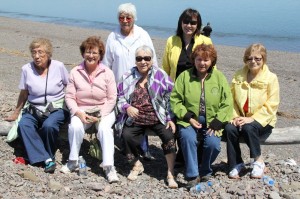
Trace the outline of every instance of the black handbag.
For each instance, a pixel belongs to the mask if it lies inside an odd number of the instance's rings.
[[[50,114],[59,109],[54,108],[52,103],[49,103],[46,108],[45,111],[43,111],[37,108],[34,104],[29,102],[29,106],[27,107],[26,111],[31,114],[36,118],[40,120],[44,120],[47,119]],[[46,99],[47,91],[47,87],[48,79],[49,67],[48,69],[46,79],[45,91],[44,100],[44,104],[41,105],[46,105],[47,103],[47,97]]]

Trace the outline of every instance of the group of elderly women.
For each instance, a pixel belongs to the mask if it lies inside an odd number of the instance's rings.
[[[21,89],[16,109],[6,120],[13,121],[19,117],[17,132],[24,144],[30,164],[45,163],[45,172],[53,173],[56,167],[55,154],[60,125],[69,121],[68,136],[70,147],[69,161],[59,170],[64,173],[75,171],[78,167],[79,151],[84,138],[85,130],[96,122],[97,135],[103,151],[102,166],[109,183],[120,181],[114,166],[114,135],[112,127],[115,123],[115,128],[123,141],[125,155],[132,168],[127,178],[135,181],[144,170],[140,157],[144,154],[145,129],[150,129],[160,137],[167,164],[167,183],[169,188],[178,188],[174,172],[177,145],[180,149],[184,161],[187,187],[193,186],[200,181],[207,181],[213,174],[212,165],[221,150],[220,145],[222,132],[226,134],[229,171],[229,178],[239,178],[239,174],[245,166],[242,160],[238,137],[243,136],[250,150],[250,155],[254,160],[251,178],[261,178],[265,168],[258,136],[270,132],[276,123],[276,113],[279,103],[279,88],[277,76],[271,72],[266,64],[266,49],[260,44],[254,44],[248,47],[243,55],[244,67],[235,73],[230,87],[225,76],[216,67],[217,53],[210,39],[200,34],[202,23],[200,13],[193,9],[186,9],[179,18],[176,34],[168,39],[163,58],[163,69],[158,67],[153,45],[148,33],[133,23],[137,20],[135,6],[129,3],[120,5],[118,15],[120,26],[110,34],[105,47],[99,37],[93,36],[84,40],[80,46],[80,51],[84,61],[68,73],[63,63],[52,59],[52,45],[48,39],[36,39],[29,45],[33,61],[23,66],[19,88]],[[101,110],[101,119],[88,114],[87,110],[97,108]],[[175,131],[178,136],[177,144],[175,138]],[[116,106],[118,110],[116,115],[114,110]],[[198,153],[200,147],[202,152]]]

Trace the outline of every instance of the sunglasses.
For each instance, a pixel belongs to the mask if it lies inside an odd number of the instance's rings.
[[[262,58],[254,57],[250,57],[246,60],[249,62],[252,62],[252,60],[256,60],[254,61],[259,62],[263,59]]]
[[[182,23],[187,25],[188,24],[193,25],[197,25],[197,21],[187,20],[189,19],[185,19],[181,22],[184,22]]]
[[[133,17],[127,17],[129,16],[125,17],[126,16],[120,16],[119,19],[120,22],[125,22],[125,18],[126,19],[128,23],[129,23],[133,21]]]
[[[137,62],[141,62],[143,60],[147,61],[151,61],[151,56],[147,56],[143,57],[141,56],[137,56],[136,59]]]

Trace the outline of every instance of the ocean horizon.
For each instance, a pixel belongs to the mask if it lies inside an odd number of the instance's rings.
[[[261,43],[265,45],[268,50],[274,50],[292,52],[300,52],[300,13],[297,11],[300,6],[300,1],[294,0],[279,1],[275,4],[270,0],[259,1],[255,0],[249,5],[245,4],[246,1],[233,0],[232,2],[215,2],[201,1],[197,4],[194,0],[189,1],[179,0],[175,1],[167,0],[162,1],[154,0],[150,2],[143,0],[130,1],[137,6],[137,19],[136,24],[144,28],[153,37],[167,38],[175,33],[179,16],[185,8],[191,7],[198,10],[202,17],[203,27],[209,22],[213,30],[211,37],[214,44],[242,47],[246,47],[253,43]],[[122,0],[106,3],[106,7],[101,7],[105,1],[103,0],[91,0],[88,2],[82,2],[78,0],[71,1],[67,0],[46,2],[42,5],[38,4],[38,0],[29,0],[25,2],[21,2],[16,0],[12,0],[7,2],[3,2],[0,9],[0,16],[42,22],[74,26],[87,28],[102,29],[111,31],[115,29],[117,24],[117,9],[119,4],[124,3]],[[167,8],[167,5],[177,6],[175,8]],[[90,8],[86,4],[96,5]],[[31,5],[36,4],[34,9]],[[69,7],[67,11],[65,7]]]

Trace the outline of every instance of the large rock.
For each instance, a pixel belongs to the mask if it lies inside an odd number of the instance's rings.
[[[13,126],[14,122],[0,121],[0,135],[2,136],[6,136],[11,128]]]

